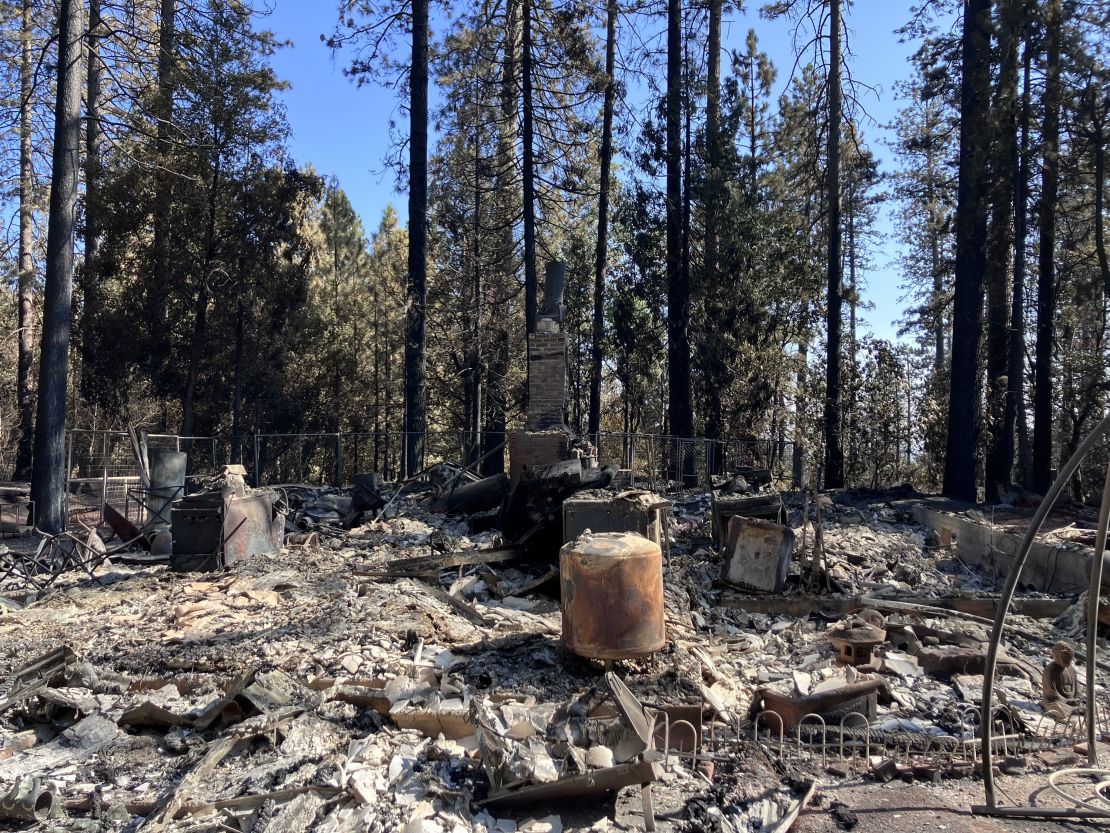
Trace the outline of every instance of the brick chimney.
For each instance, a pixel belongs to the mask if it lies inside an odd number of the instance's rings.
[[[565,310],[562,300],[565,281],[565,264],[551,263],[547,265],[543,304],[536,325],[536,331],[527,334],[528,363],[528,402],[524,430],[511,433],[508,438],[511,479],[515,484],[525,466],[542,467],[570,458],[574,438],[564,421],[566,398],[566,335],[560,331]]]
[[[528,383],[529,395],[525,431],[545,431],[563,428],[566,388],[566,337],[554,324],[554,332],[535,332],[528,335]],[[550,319],[541,319],[540,324],[553,323]]]

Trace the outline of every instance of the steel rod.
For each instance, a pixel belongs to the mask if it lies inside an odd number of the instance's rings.
[[[1063,467],[1033,516],[1012,562],[1003,591],[1000,597],[984,669],[984,681],[981,713],[987,717],[982,721],[983,743],[983,768],[984,792],[987,808],[993,811],[996,807],[993,772],[993,752],[991,745],[993,714],[992,706],[994,682],[999,650],[1008,611],[1019,581],[1022,570],[1030,552],[1034,541],[1045,519],[1081,462],[1110,427],[1110,412],[1099,422]]]
[[[1092,564],[1088,594],[1087,615],[1086,710],[1088,745],[1088,765],[1093,768],[1098,766],[1095,686],[1096,682],[1097,631],[1099,607],[1108,526],[1110,526],[1110,463],[1108,463],[1100,508],[1096,538],[1094,560]]]

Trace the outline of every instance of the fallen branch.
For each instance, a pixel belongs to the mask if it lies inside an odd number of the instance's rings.
[[[268,802],[283,803],[305,793],[316,792],[327,798],[340,794],[342,790],[336,787],[317,785],[307,785],[299,787],[290,788],[264,793],[206,802],[198,802],[188,803],[180,807],[176,814],[175,819],[205,814],[210,812],[228,809],[253,810]],[[130,815],[139,816],[148,816],[155,810],[158,802],[147,799],[125,802],[123,806]],[[92,810],[93,804],[91,794],[64,803],[64,808],[71,813],[86,813]]]
[[[493,623],[481,614],[473,607],[461,599],[446,592],[439,588],[430,585],[417,579],[412,579],[412,583],[419,587],[433,597],[447,604],[469,621],[484,627],[490,627]]]
[[[222,760],[230,754],[238,744],[247,739],[239,737],[225,737],[212,746],[198,764],[183,777],[180,782],[158,801],[153,809],[135,829],[155,833],[165,829],[178,815],[183,809],[191,793],[201,786]]]
[[[354,568],[352,572],[356,575],[377,576],[399,573],[409,573],[417,575],[433,574],[441,570],[473,565],[505,562],[517,559],[524,555],[524,550],[516,547],[502,547],[502,548],[483,550],[479,549],[458,551],[452,553],[391,560],[386,565],[386,570],[377,570],[365,565]]]

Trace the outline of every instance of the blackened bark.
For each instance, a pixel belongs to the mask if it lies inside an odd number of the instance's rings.
[[[990,62],[991,0],[968,0],[964,8],[962,43],[962,62],[959,175],[955,223],[956,229],[955,283],[949,405],[943,488],[944,495],[972,502],[977,499],[976,464],[980,406],[979,349],[981,335],[989,185],[990,121]]]
[[[945,306],[943,302],[944,286],[944,271],[941,255],[941,236],[944,232],[943,227],[943,216],[938,206],[936,184],[940,177],[938,170],[939,164],[936,154],[936,142],[928,141],[925,148],[926,180],[926,198],[929,212],[928,223],[928,231],[930,251],[930,265],[932,281],[932,331],[934,346],[933,373],[938,374],[944,371],[946,360],[946,326]]]
[[[604,299],[608,254],[608,221],[612,143],[612,127],[616,93],[615,84],[615,55],[618,8],[616,0],[607,0],[605,63],[606,81],[603,106],[602,136],[600,152],[600,177],[598,207],[598,227],[594,275],[594,303],[591,342],[591,368],[588,423],[588,435],[596,443],[600,429],[604,322]]]
[[[427,261],[426,255],[428,194],[427,167],[428,125],[428,58],[429,0],[412,0],[412,62],[410,72],[410,125],[408,281],[405,354],[405,414],[404,418],[406,475],[410,477],[423,468],[426,421],[426,325],[425,321]]]
[[[668,421],[670,434],[679,438],[688,438],[693,434],[691,395],[689,325],[690,294],[688,281],[683,281],[682,258],[682,168],[681,103],[682,70],[681,31],[682,17],[681,0],[668,0],[666,127],[666,251],[668,287],[667,331],[668,337]],[[692,472],[693,459],[685,460],[680,464],[677,445],[672,458],[672,477],[685,477]]]
[[[802,425],[802,417],[807,389],[808,351],[808,342],[804,339],[798,344],[798,364],[796,376],[795,413],[794,438],[792,453],[792,468],[793,488],[798,489],[806,489],[805,466],[805,438]]]
[[[85,175],[85,202],[84,253],[79,284],[83,302],[79,328],[82,355],[93,355],[101,346],[96,339],[96,315],[101,305],[97,270],[101,241],[101,177],[104,136],[102,122],[102,63],[99,50],[104,33],[100,0],[88,0],[88,17],[86,86]],[[94,390],[98,382],[89,362],[84,362],[81,367],[82,387],[86,390]]]
[[[934,347],[934,356],[933,369],[936,374],[943,370],[946,360],[945,340],[946,336],[945,317],[941,300],[944,291],[943,274],[940,253],[940,230],[934,227],[930,229],[930,240],[931,270],[933,285],[932,301],[933,305],[933,320],[932,324]]]
[[[706,119],[706,192],[704,204],[704,268],[705,296],[707,300],[707,324],[704,338],[707,344],[706,357],[707,383],[705,387],[705,435],[710,444],[709,466],[711,474],[722,474],[724,460],[719,443],[712,441],[720,439],[724,429],[723,422],[722,389],[724,387],[719,302],[720,293],[718,212],[721,195],[720,178],[721,155],[720,140],[720,71],[722,0],[710,0],[708,11]]]
[[[1110,297],[1110,260],[1108,256],[1105,237],[1105,195],[1106,113],[1100,89],[1093,84],[1088,87],[1086,101],[1090,123],[1089,144],[1092,154],[1094,196],[1093,217],[1096,255],[1105,296]]]
[[[243,297],[243,287],[245,276],[245,263],[240,257],[239,266],[239,285],[236,297],[233,397],[231,463],[241,463],[243,369],[245,326],[245,307]]]
[[[1046,53],[1042,142],[1044,155],[1039,218],[1040,232],[1035,361],[1033,456],[1033,489],[1043,495],[1051,485],[1053,466],[1053,379],[1052,368],[1056,303],[1055,258],[1055,229],[1059,171],[1060,104],[1061,100],[1060,54],[1061,0],[1049,0],[1045,9]]]
[[[828,238],[827,257],[827,322],[826,395],[824,406],[824,431],[825,439],[824,488],[841,488],[844,484],[844,455],[842,443],[841,405],[841,263],[840,191],[841,81],[840,50],[841,25],[840,0],[829,0],[829,116],[827,158]]]
[[[33,388],[34,332],[33,307],[34,275],[33,250],[33,216],[34,178],[32,136],[32,107],[33,85],[32,40],[33,28],[32,0],[24,0],[22,14],[22,34],[20,76],[20,153],[19,174],[18,321],[17,394],[20,432],[14,474],[15,480],[29,480],[32,473],[32,450],[34,435],[34,403]]]
[[[476,119],[474,139],[474,160],[473,225],[471,305],[470,345],[467,350],[467,376],[466,403],[467,415],[466,426],[469,437],[467,444],[468,454],[467,464],[471,464],[481,457],[481,435],[483,404],[483,382],[482,373],[483,359],[482,346],[483,292],[482,269],[482,216],[481,211],[482,195],[481,180],[478,174],[482,167],[480,130]]]
[[[987,325],[987,388],[986,415],[989,437],[985,473],[985,495],[989,502],[998,498],[998,484],[1011,481],[1013,462],[1013,423],[1007,423],[1010,393],[1008,382],[1010,369],[1009,352],[1011,339],[1012,287],[1009,275],[1010,253],[1013,242],[1017,148],[1016,100],[1018,81],[1018,46],[1024,0],[1002,0],[998,37],[1000,64],[994,100],[994,125],[989,254],[986,265]]]
[[[1003,430],[1012,436],[1017,428],[1018,460],[1022,483],[1027,483],[1030,467],[1028,435],[1025,413],[1025,305],[1026,247],[1029,176],[1029,146],[1031,47],[1027,40],[1023,50],[1023,87],[1020,114],[1020,142],[1016,159],[1015,186],[1014,237],[1009,358],[1007,398]]]
[[[148,323],[151,335],[151,346],[149,372],[152,388],[157,392],[160,387],[163,368],[169,347],[165,318],[170,284],[171,245],[169,228],[172,197],[172,178],[168,172],[171,155],[170,129],[172,124],[174,88],[173,68],[176,45],[175,22],[176,0],[161,0],[159,26],[159,44],[156,154],[160,168],[157,174],[153,224],[154,274],[151,283],[151,309]]]
[[[847,359],[848,388],[846,392],[842,390],[841,425],[847,424],[846,454],[849,471],[856,472],[858,442],[857,397],[859,385],[859,378],[857,370],[858,344],[858,295],[857,272],[858,260],[856,230],[856,210],[858,197],[854,172],[850,172],[846,188],[847,232],[846,258],[848,266],[848,344],[844,354]]]
[[[388,416],[383,422],[382,415],[383,411],[388,405],[388,400],[383,402],[381,385],[382,345],[381,305],[379,301],[378,282],[371,282],[373,318],[373,361],[372,374],[374,418],[374,434],[373,471],[383,473],[383,436],[388,427]]]
[[[36,508],[36,524],[43,532],[60,533],[65,527],[64,507],[66,482],[65,459],[65,423],[67,404],[68,358],[70,333],[79,168],[80,164],[83,4],[80,0],[59,0],[58,57],[51,190],[45,273],[43,323],[32,479],[32,495]]]
[[[532,0],[521,0],[522,19],[521,42],[522,150],[523,231],[524,255],[526,333],[535,332],[538,311],[536,253],[535,174],[532,70],[533,66],[532,43]]]
[[[509,372],[510,324],[503,315],[492,320],[496,330],[491,341],[490,357],[486,367],[485,396],[483,423],[481,473],[487,476],[504,471],[505,454],[493,450],[505,441],[509,396],[506,379]],[[499,95],[500,103],[500,120],[494,181],[495,192],[505,194],[513,188],[512,173],[516,167],[515,142],[519,109],[517,95],[517,51],[519,47],[519,0],[508,0],[504,6],[505,24],[504,57]],[[494,265],[502,286],[508,287],[516,278],[514,228],[506,223],[497,236]]]

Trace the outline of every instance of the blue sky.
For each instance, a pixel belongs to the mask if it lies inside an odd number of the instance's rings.
[[[372,84],[358,87],[342,73],[344,54],[333,55],[319,37],[332,31],[336,17],[336,4],[327,0],[276,0],[274,12],[263,25],[294,44],[274,56],[275,71],[292,86],[283,95],[292,131],[291,150],[298,164],[311,163],[320,173],[337,177],[370,232],[376,227],[386,204],[393,204],[404,219],[406,196],[395,191],[395,174],[384,166],[389,142],[388,120],[398,115],[394,92]],[[884,173],[892,170],[893,160],[885,142],[888,124],[903,104],[895,95],[894,84],[911,74],[907,59],[916,46],[902,43],[895,31],[911,17],[909,1],[862,0],[847,11],[849,67],[855,80],[875,89],[861,97],[869,118],[863,120],[864,134]],[[866,298],[875,308],[863,314],[871,330],[879,337],[894,338],[893,322],[901,316],[899,276],[892,262],[898,253],[889,218],[894,206],[883,206],[879,226],[886,239],[878,244],[874,267],[867,276]],[[786,86],[794,61],[793,24],[788,20],[766,21],[752,11],[727,14],[722,39],[725,49],[742,49],[749,28],[755,28],[761,44],[777,67],[776,94]]]

